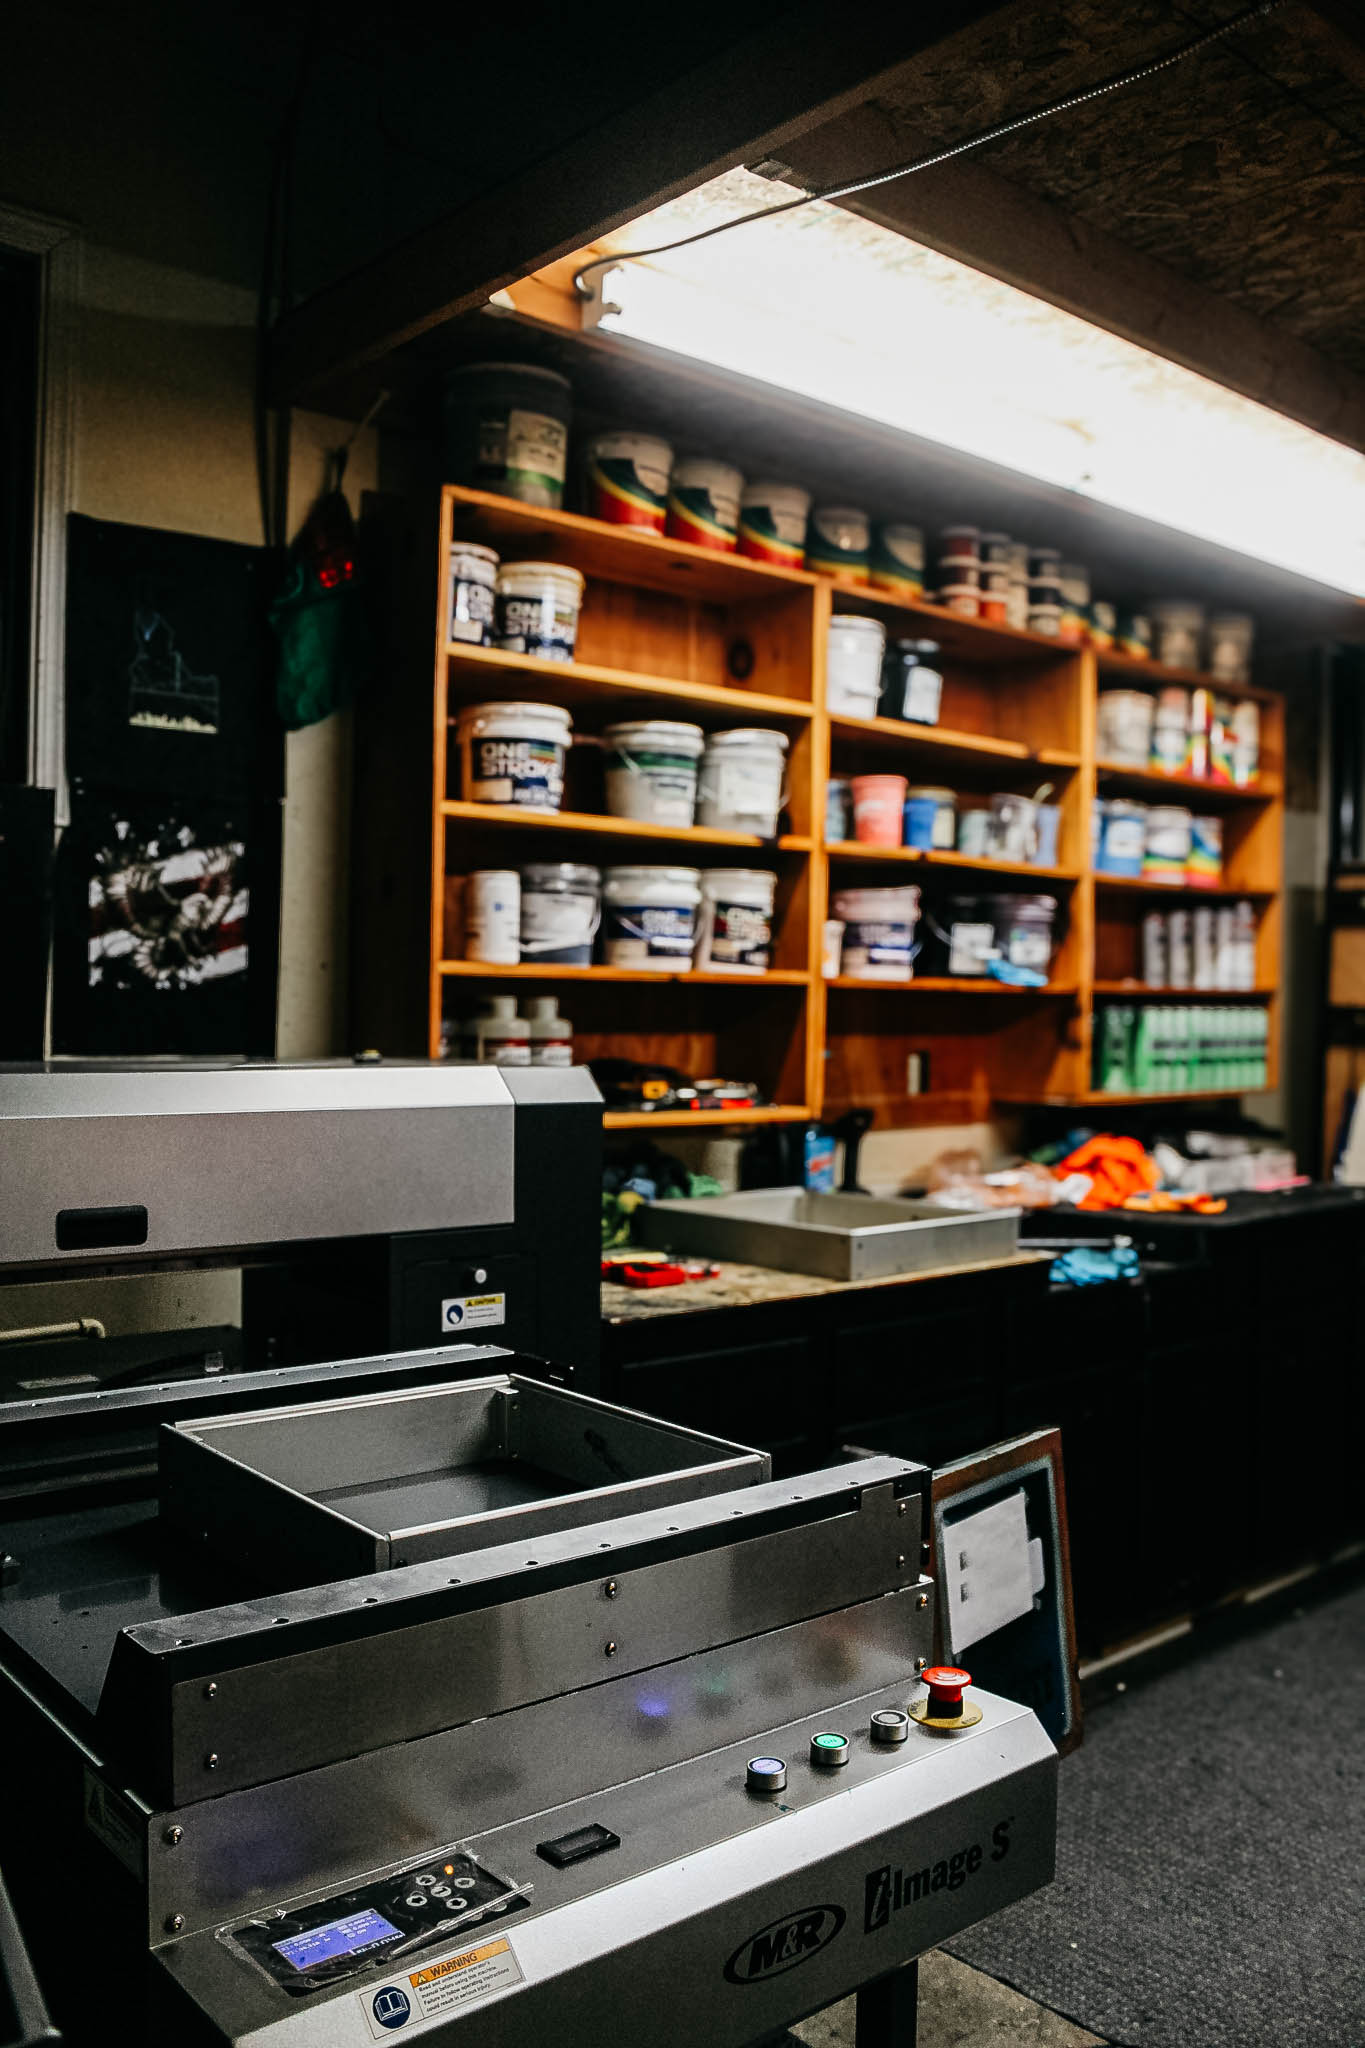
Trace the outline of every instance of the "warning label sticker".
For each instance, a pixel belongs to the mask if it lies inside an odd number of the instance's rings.
[[[373,2038],[379,2041],[398,2030],[421,2025],[525,1980],[508,1936],[495,1936],[449,1956],[430,1961],[391,1978],[378,1987],[356,1994]]]
[[[484,1326],[505,1324],[506,1318],[506,1295],[500,1292],[463,1297],[447,1298],[441,1304],[441,1326],[443,1332],[448,1333]]]

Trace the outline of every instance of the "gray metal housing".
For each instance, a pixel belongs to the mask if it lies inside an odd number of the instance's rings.
[[[372,2004],[426,1966],[458,1974],[485,1935],[501,1958],[494,1980],[411,2029],[443,2048],[537,2048],[646,2037],[661,2048],[735,2048],[892,1968],[1051,1877],[1055,1834],[1055,1754],[1029,1711],[978,1693],[983,1721],[946,1739],[917,1727],[895,1748],[871,1741],[870,1714],[914,1700],[932,1647],[932,1590],[919,1571],[929,1473],[899,1459],[871,1458],[786,1480],[744,1485],[497,1545],[255,1598],[224,1598],[222,1565],[167,1527],[161,1565],[216,1597],[167,1604],[156,1569],[130,1584],[129,1562],[155,1559],[155,1518],[134,1504],[96,1509],[27,1530],[25,1570],[0,1601],[0,1675],[8,1729],[31,1765],[0,1816],[0,1855],[16,1855],[40,1920],[75,1855],[101,1908],[82,1925],[81,1997],[95,2026],[110,2009],[143,2038],[194,2048],[360,2048],[386,2031]],[[328,1914],[356,1885],[458,1849],[522,1893],[522,1908],[458,1941],[356,1966],[354,1976],[297,1999],[234,1947],[237,1932],[286,1908]],[[84,1717],[64,1685],[52,1604],[113,1644],[96,1712]],[[539,1846],[588,1825],[616,1832],[612,1853],[553,1869]],[[791,1760],[790,1786],[778,1799],[756,1799],[745,1787],[745,1759],[766,1752]],[[808,1763],[812,1734],[831,1727],[849,1735],[850,1762],[834,1773]],[[66,1921],[53,1921],[53,1967],[70,1954]]]
[[[526,1096],[496,1068],[432,1063],[182,1063],[172,1065],[0,1067],[0,1267],[77,1266],[117,1259],[239,1251],[246,1247],[513,1222],[514,1104]],[[537,1074],[529,1099],[595,1102],[597,1093],[584,1069]]]
[[[163,1522],[243,1569],[257,1584],[279,1590],[537,1538],[558,1530],[764,1482],[772,1470],[768,1455],[516,1375],[500,1376],[272,1408],[164,1428],[159,1446]]]
[[[649,1245],[850,1282],[1011,1257],[1018,1245],[1019,1210],[952,1212],[930,1202],[811,1192],[796,1186],[713,1197],[656,1201],[640,1210],[636,1223]]]

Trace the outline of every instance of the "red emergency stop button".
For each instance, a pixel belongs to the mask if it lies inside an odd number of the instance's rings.
[[[927,1696],[911,1705],[909,1711],[912,1718],[928,1729],[944,1732],[952,1732],[978,1724],[984,1716],[981,1707],[963,1699],[964,1690],[972,1683],[970,1673],[959,1667],[940,1666],[926,1668],[921,1675],[928,1689]]]
[[[952,1714],[960,1714],[962,1707],[962,1693],[971,1682],[970,1673],[962,1668],[943,1666],[927,1668],[922,1675],[929,1690],[929,1710],[936,1717],[947,1717]]]

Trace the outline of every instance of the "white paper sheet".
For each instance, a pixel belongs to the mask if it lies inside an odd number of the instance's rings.
[[[1029,1535],[1023,1489],[951,1524],[945,1529],[941,1575],[945,1607],[945,1635],[954,1656],[1032,1608],[1038,1562]]]

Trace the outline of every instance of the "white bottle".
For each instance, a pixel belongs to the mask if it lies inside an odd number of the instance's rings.
[[[1242,900],[1235,906],[1234,935],[1235,977],[1232,986],[1244,990],[1252,990],[1256,984],[1256,958],[1257,930],[1255,909],[1250,901]]]
[[[572,1024],[558,1013],[555,996],[536,996],[527,1003],[530,1039],[530,1061],[531,1065],[565,1067],[573,1064]]]
[[[475,1042],[475,1056],[480,1062],[524,1066],[531,1062],[530,1023],[517,1013],[517,1002],[514,996],[495,996],[486,999],[482,1012],[471,1021],[470,1029]]]
[[[479,870],[469,876],[465,894],[466,958],[490,964],[513,965],[520,961],[520,877],[516,871]]]

